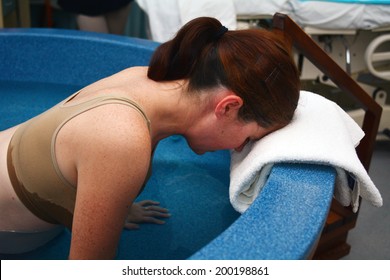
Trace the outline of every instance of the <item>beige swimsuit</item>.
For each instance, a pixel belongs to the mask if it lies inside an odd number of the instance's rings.
[[[71,229],[75,204],[76,194],[76,187],[72,185],[64,178],[59,169],[55,155],[55,142],[59,131],[68,121],[82,113],[97,107],[109,104],[122,104],[133,108],[140,112],[145,119],[150,131],[150,122],[146,115],[140,106],[133,101],[124,97],[111,95],[98,97],[81,103],[73,104],[67,104],[77,93],[38,116],[24,123],[18,128],[13,136],[8,149],[7,162],[9,175],[14,189],[19,198],[28,209],[38,217],[50,223],[62,224]]]

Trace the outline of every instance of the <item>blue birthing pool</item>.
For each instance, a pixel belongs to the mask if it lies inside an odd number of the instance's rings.
[[[229,200],[229,179],[230,151],[220,151],[199,156],[193,153],[182,136],[172,136],[162,141],[157,148],[153,161],[153,175],[139,199],[151,199],[160,201],[162,206],[169,208],[172,216],[164,225],[141,225],[141,229],[136,231],[123,230],[116,259],[305,259],[310,255],[321,232],[328,213],[333,193],[335,171],[331,167],[306,164],[279,164],[275,165],[264,189],[249,209],[242,216],[231,207]],[[119,36],[66,30],[44,29],[1,29],[0,37],[0,130],[6,129],[40,113],[89,83],[131,66],[147,65],[151,54],[158,44],[150,41]],[[67,259],[71,233],[65,229],[60,235],[45,245],[29,253],[14,255],[0,255],[1,259]]]

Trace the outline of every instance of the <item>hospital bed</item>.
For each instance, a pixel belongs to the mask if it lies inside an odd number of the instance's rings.
[[[218,18],[223,24],[231,30],[242,28],[258,27],[258,23],[269,21],[277,11],[288,15],[320,44],[327,50],[332,58],[345,67],[346,71],[351,74],[367,69],[366,63],[359,58],[363,56],[368,43],[376,37],[390,31],[390,0],[337,0],[319,1],[297,0],[271,0],[267,1],[255,0],[200,0],[196,1],[186,0],[168,0],[164,1],[148,0],[136,0],[138,4],[148,15],[151,39],[160,42],[168,41],[183,24],[194,18],[201,16],[210,16]],[[320,76],[320,80],[324,80],[316,70],[308,63],[302,70],[302,79],[315,79]]]
[[[266,1],[258,0],[215,0],[211,1],[205,0],[192,1],[190,0],[167,0],[163,1],[149,0],[135,0],[138,4],[149,16],[149,21],[152,34],[152,39],[160,42],[168,40],[184,23],[193,18],[201,16],[212,16],[217,18],[226,26],[230,29],[236,29],[237,25],[236,18],[241,19],[245,18],[260,19],[262,18],[271,19],[276,12],[281,12],[288,15],[308,33],[321,34],[338,34],[343,33],[354,34],[359,30],[373,30],[380,31],[383,29],[387,30],[390,25],[390,0],[330,0],[324,1],[294,0],[270,0]],[[170,31],[165,27],[173,28]]]
[[[387,96],[389,92],[389,88],[384,87],[390,85],[390,32],[377,37],[370,42],[364,54],[364,57],[369,73],[362,73],[357,77],[358,81],[374,86],[373,96],[377,103],[382,106],[383,110],[379,130],[382,133],[378,135],[378,138],[390,138],[390,107]],[[349,112],[349,113],[360,125],[362,121],[362,110],[354,110]]]

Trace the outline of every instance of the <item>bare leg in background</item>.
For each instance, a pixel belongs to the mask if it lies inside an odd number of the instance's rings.
[[[80,30],[104,33],[108,33],[120,35],[124,35],[129,14],[130,10],[130,4],[116,11],[111,12],[104,15],[97,16],[77,15],[76,19]]]

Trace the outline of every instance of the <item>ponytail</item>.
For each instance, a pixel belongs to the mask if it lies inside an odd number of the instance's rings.
[[[266,127],[286,125],[292,118],[298,102],[300,85],[299,73],[291,54],[291,47],[278,33],[265,30],[247,30],[229,31],[215,18],[202,17],[193,20],[184,25],[173,39],[159,46],[152,57],[148,71],[148,78],[157,81],[170,81],[184,79],[188,80],[188,89],[190,93],[219,86],[224,86],[242,98],[244,102],[239,113],[240,118],[245,121],[256,121],[259,125]]]
[[[195,74],[200,64],[204,64],[205,60],[207,65],[211,65],[215,69],[215,63],[218,63],[214,45],[217,40],[218,33],[223,27],[219,21],[213,18],[203,17],[189,22],[181,28],[173,39],[159,46],[153,55],[150,62],[148,72],[148,77],[153,80],[158,81],[169,81],[183,79],[190,79],[190,86],[194,85],[191,81],[191,76],[205,76]],[[218,85],[207,81],[200,82],[209,86],[214,86]],[[197,87],[192,89],[197,89]]]

